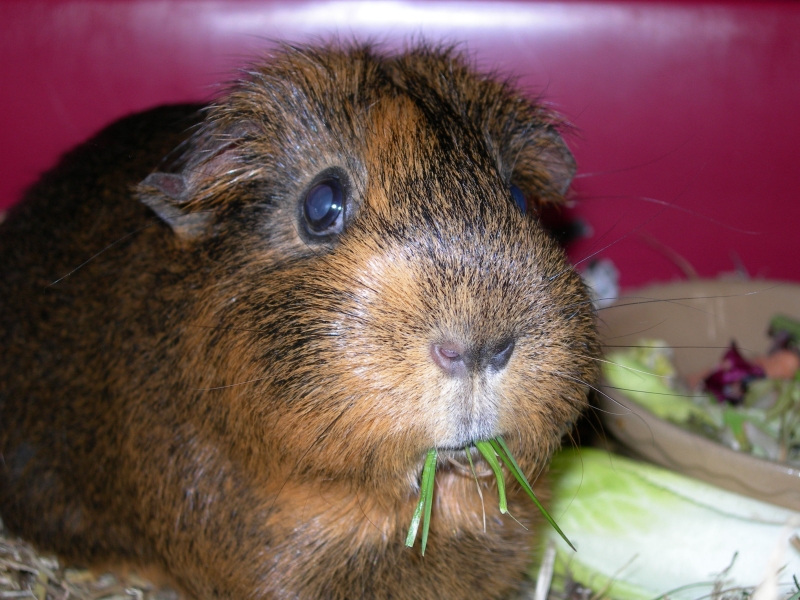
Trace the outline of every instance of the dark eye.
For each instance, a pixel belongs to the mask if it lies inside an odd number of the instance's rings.
[[[527,203],[524,192],[517,186],[511,183],[510,190],[511,194],[516,204],[522,213],[526,215],[527,209]]]
[[[304,202],[304,214],[310,233],[319,234],[339,233],[343,222],[343,196],[341,184],[335,179],[326,179],[317,183],[307,192]]]

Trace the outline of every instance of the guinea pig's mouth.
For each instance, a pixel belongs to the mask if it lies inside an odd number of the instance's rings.
[[[438,458],[437,471],[447,471],[452,474],[472,478],[476,477],[481,478],[494,476],[493,472],[480,453],[473,445],[469,445],[468,448],[437,448]],[[467,452],[471,453],[468,459]]]
[[[477,481],[478,477],[496,476],[500,515],[508,512],[508,507],[503,474],[499,462],[504,463],[507,468],[539,510],[544,518],[551,524],[567,544],[575,550],[574,546],[564,534],[535,495],[532,487],[501,435],[489,440],[476,440],[463,449],[443,448],[435,448],[428,451],[422,472],[418,501],[406,541],[406,546],[413,546],[421,519],[425,519],[422,542],[423,554],[427,539],[428,521],[430,517],[433,498],[434,480],[439,480],[439,474],[445,475],[439,483],[455,483],[454,478],[460,476],[472,476],[478,484],[478,491],[481,501],[481,508],[485,511],[483,495],[480,491],[481,484]],[[480,453],[482,461],[473,457],[473,452]],[[457,507],[455,512],[464,514]],[[484,517],[484,532],[486,526]]]

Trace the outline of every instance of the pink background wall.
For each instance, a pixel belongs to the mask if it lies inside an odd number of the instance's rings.
[[[737,260],[754,276],[800,280],[797,244],[800,207],[800,4],[759,2],[357,2],[303,2],[168,0],[0,1],[0,208],[12,205],[26,187],[64,151],[119,116],[163,103],[211,98],[236,69],[278,39],[296,41],[331,36],[379,39],[392,48],[415,36],[464,42],[480,66],[518,74],[521,87],[546,97],[576,128],[568,140],[579,163],[579,175],[575,182],[576,213],[591,224],[595,234],[571,249],[577,261],[608,245],[597,255],[610,257],[620,269],[624,286],[682,276],[665,247],[685,257],[703,277],[734,270]]]

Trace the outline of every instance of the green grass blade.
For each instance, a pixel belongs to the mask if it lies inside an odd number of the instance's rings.
[[[545,518],[574,552],[576,549],[544,507],[537,499],[527,479],[508,448],[502,437],[500,436],[488,442],[493,451],[497,453],[529,496]]]
[[[428,471],[433,471],[436,466],[436,448],[431,448],[425,458],[425,466],[422,467],[422,476],[420,480],[419,493],[419,499],[417,502],[417,506],[414,510],[414,515],[411,519],[411,525],[408,529],[408,534],[406,537],[406,544],[410,549],[414,544],[414,542],[417,538],[417,531],[419,531],[419,524],[425,504],[425,499],[429,496],[428,491],[425,487],[426,477]],[[430,495],[433,495],[433,486],[431,485]]]
[[[425,496],[420,489],[420,496],[417,505],[413,514],[412,519],[407,536],[405,544],[408,547],[413,547],[417,535],[424,506],[424,500]]]
[[[497,481],[500,513],[505,515],[508,511],[504,477],[498,458],[499,457],[540,511],[543,516],[571,548],[576,551],[573,545],[536,497],[531,486],[502,437],[498,437],[488,441],[477,441],[473,444],[489,465],[493,472]],[[422,523],[422,537],[421,552],[423,557],[426,549],[432,509],[436,465],[438,456],[436,449],[432,448],[427,453],[421,476],[419,499],[414,512],[405,543],[407,547],[413,547],[419,530],[420,523]],[[469,448],[464,448],[474,476],[475,474]]]
[[[497,482],[499,498],[499,506],[501,514],[507,513],[507,502],[506,498],[504,477],[496,456],[496,452],[490,442],[484,441],[476,441],[474,444],[494,472]]]
[[[509,449],[504,440],[501,436],[498,436],[490,442],[497,451],[499,445],[499,449],[498,453],[501,457],[506,456],[510,462],[512,466],[509,467],[512,471],[520,474],[526,484],[528,484],[527,479]]]
[[[429,503],[432,498],[433,488],[433,484],[437,455],[437,449],[433,448],[428,451],[423,468],[420,485],[420,494],[418,502],[413,515],[411,523],[405,543],[407,547],[413,547],[418,531],[421,519],[425,511],[426,501]],[[424,546],[427,540],[427,528],[423,526],[423,555],[424,553]]]
[[[427,543],[433,499],[433,491],[435,476],[435,470],[437,458],[437,453],[435,448],[428,453],[423,471],[423,486],[421,490],[421,497],[424,493],[425,503],[422,536],[421,554],[424,556]]]

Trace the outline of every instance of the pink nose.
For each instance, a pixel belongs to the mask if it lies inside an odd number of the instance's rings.
[[[474,347],[466,347],[458,342],[448,341],[430,344],[430,354],[433,362],[449,375],[457,377],[464,377],[471,373],[487,370],[492,371],[500,371],[508,364],[514,349],[515,343],[513,339],[504,339],[496,343],[485,344]]]

